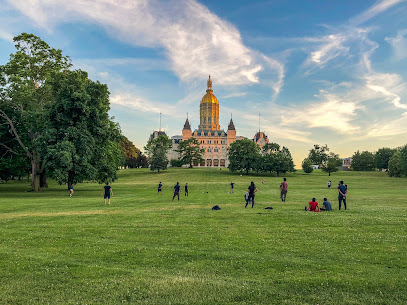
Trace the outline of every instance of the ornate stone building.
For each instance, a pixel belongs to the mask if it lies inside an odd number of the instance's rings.
[[[229,164],[227,149],[234,141],[244,139],[242,136],[237,136],[235,126],[232,117],[231,118],[226,131],[222,129],[219,123],[219,103],[216,97],[213,93],[211,77],[209,76],[206,93],[201,100],[200,105],[200,122],[198,129],[192,130],[188,117],[186,119],[182,132],[182,136],[171,136],[173,146],[171,151],[167,154],[168,160],[180,158],[178,151],[176,151],[180,142],[192,138],[196,138],[204,150],[203,162],[194,166],[207,167],[227,167]],[[253,141],[261,147],[270,142],[264,132],[259,132],[254,136]],[[152,134],[152,138],[159,135]]]

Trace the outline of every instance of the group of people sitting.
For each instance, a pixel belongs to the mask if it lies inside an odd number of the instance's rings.
[[[330,202],[325,198],[323,199],[324,201],[321,207],[319,207],[319,204],[314,197],[312,199],[305,208],[305,211],[315,212],[328,211],[332,211],[332,206]],[[346,198],[348,190],[347,186],[346,184],[345,186],[343,181],[339,181],[338,189],[337,187],[338,192],[339,210],[341,210],[341,206],[342,202],[343,202],[345,210],[347,209],[346,204]],[[328,184],[328,188],[330,188],[331,184],[329,180]]]

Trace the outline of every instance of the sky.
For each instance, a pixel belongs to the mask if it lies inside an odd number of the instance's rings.
[[[162,112],[162,127],[169,136],[180,135],[188,112],[192,130],[199,126],[199,103],[206,90],[206,83],[210,73],[214,92],[220,104],[220,126],[226,130],[232,113],[237,135],[252,138],[259,128],[264,131],[271,141],[289,148],[298,168],[314,144],[327,144],[331,151],[345,158],[360,150],[374,151],[381,147],[396,147],[407,144],[407,0],[328,1],[324,0],[235,0],[231,1],[207,0],[203,1],[187,0],[72,0],[68,1],[48,0],[0,0],[0,65],[6,63],[15,50],[12,38],[22,32],[33,33],[71,58],[75,69],[83,69],[89,73],[90,78],[108,84],[111,105],[110,114],[120,125],[123,133],[139,148],[143,148],[152,130],[158,130]]]

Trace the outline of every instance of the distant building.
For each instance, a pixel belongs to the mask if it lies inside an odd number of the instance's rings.
[[[180,142],[192,138],[197,139],[200,146],[204,151],[203,157],[204,161],[193,166],[206,167],[227,167],[229,163],[227,150],[230,145],[237,140],[245,139],[245,137],[236,135],[236,129],[232,117],[231,118],[226,131],[219,126],[219,103],[216,97],[213,93],[212,85],[212,81],[209,75],[206,93],[202,98],[200,104],[200,123],[197,129],[192,130],[188,117],[187,117],[182,130],[182,136],[179,135],[171,137],[173,146],[167,155],[169,160],[175,159],[179,159],[180,154],[176,151]],[[265,134],[266,133],[258,131],[252,140],[261,147],[270,142]],[[154,137],[155,137],[164,132],[158,131],[154,131]]]
[[[343,159],[342,170],[349,171],[351,169],[352,157],[347,157],[349,158],[345,158]]]

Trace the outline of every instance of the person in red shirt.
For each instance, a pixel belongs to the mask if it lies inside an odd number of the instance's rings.
[[[286,200],[287,192],[288,188],[288,185],[286,181],[286,178],[283,179],[285,180],[281,183],[280,190],[280,200],[281,198],[282,202],[285,202]]]
[[[312,202],[311,200],[309,203],[308,211],[313,212],[320,212],[319,206],[317,205],[319,205],[315,198],[312,198]]]

